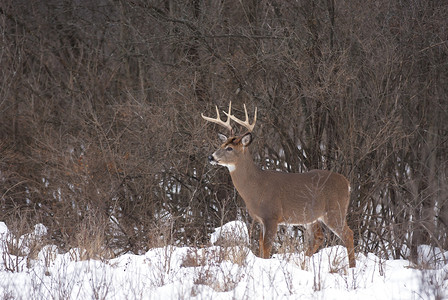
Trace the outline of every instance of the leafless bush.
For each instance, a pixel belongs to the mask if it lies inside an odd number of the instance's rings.
[[[113,2],[84,0],[76,2],[68,1],[3,1],[0,7],[0,65],[0,219],[11,224],[18,212],[31,224],[42,222],[47,226],[53,242],[66,249],[88,240],[91,234],[101,233],[101,249],[113,249],[116,253],[144,251],[163,240],[175,244],[204,244],[211,229],[238,216],[250,222],[225,170],[210,167],[205,160],[216,145],[214,137],[216,128],[203,124],[200,113],[234,100],[235,107],[258,106],[261,126],[257,129],[253,156],[263,168],[295,172],[318,168],[339,171],[350,179],[353,192],[348,224],[355,229],[358,251],[370,251],[390,257],[403,257],[408,247],[415,258],[416,246],[424,243],[448,249],[447,114],[447,8],[442,1],[415,1],[406,4],[384,1],[360,4],[330,1],[277,2],[273,1],[188,2],[152,1]],[[87,234],[79,239],[79,229]]]

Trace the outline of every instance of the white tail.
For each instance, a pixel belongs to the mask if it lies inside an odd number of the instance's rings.
[[[346,223],[346,216],[350,198],[349,182],[343,175],[325,170],[314,170],[304,173],[286,173],[275,171],[262,170],[254,163],[249,151],[249,147],[253,138],[251,133],[256,123],[256,109],[253,124],[249,123],[246,107],[244,106],[246,121],[241,121],[231,114],[231,102],[228,113],[224,112],[227,116],[227,122],[222,121],[217,107],[217,119],[201,116],[206,120],[223,126],[231,132],[232,136],[228,138],[223,135],[219,135],[223,143],[209,158],[210,163],[228,167],[234,185],[243,199],[252,218],[259,222],[263,228],[260,234],[260,255],[265,258],[269,258],[272,245],[279,224],[304,225],[314,234],[310,234],[310,245],[306,254],[311,255],[316,252],[323,242],[323,233],[319,223],[322,222],[343,240],[347,249],[350,267],[355,267],[353,232]],[[229,120],[232,120],[248,129],[247,133],[235,137]]]

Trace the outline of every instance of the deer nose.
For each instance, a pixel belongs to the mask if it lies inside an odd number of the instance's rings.
[[[209,162],[214,161],[214,159],[212,155],[209,155],[208,158]]]

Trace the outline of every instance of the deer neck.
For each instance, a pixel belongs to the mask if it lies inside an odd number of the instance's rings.
[[[262,171],[254,162],[247,148],[240,160],[236,163],[230,173],[233,183],[237,190],[241,193],[246,188],[251,186],[255,183],[262,182],[258,180],[261,175]]]

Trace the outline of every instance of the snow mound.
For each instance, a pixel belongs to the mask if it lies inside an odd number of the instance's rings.
[[[245,244],[246,246],[249,242],[249,235],[247,227],[245,223],[241,221],[232,221],[225,224],[221,227],[216,228],[214,233],[211,234],[210,240],[212,244],[217,245],[222,245],[229,246]]]
[[[5,223],[4,222],[0,222],[0,239],[4,238],[4,235],[5,237],[8,233],[8,229]]]

